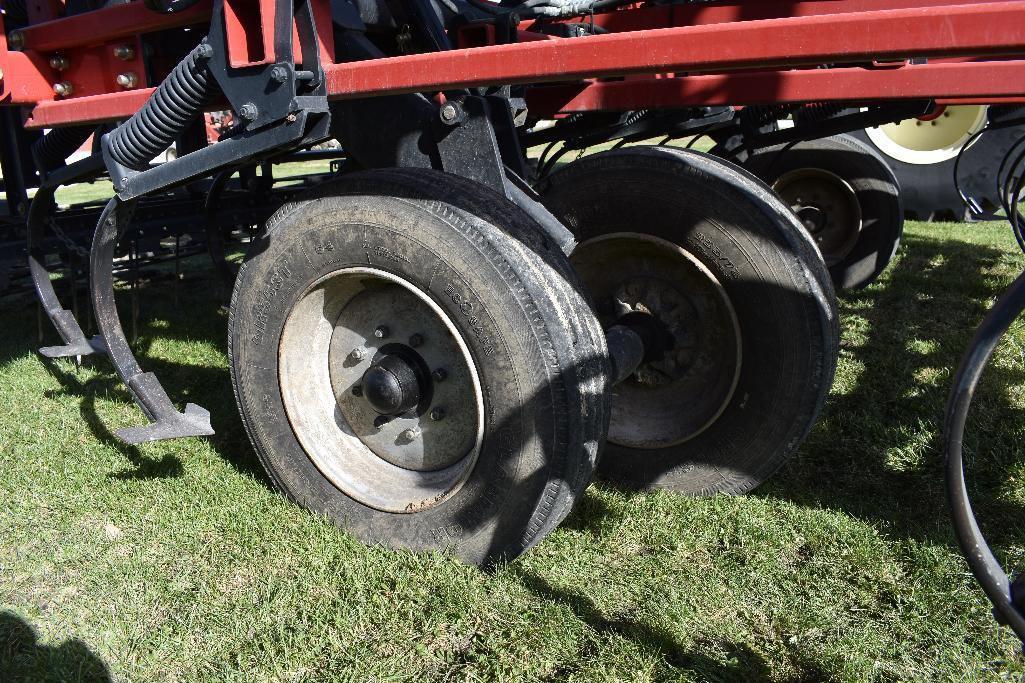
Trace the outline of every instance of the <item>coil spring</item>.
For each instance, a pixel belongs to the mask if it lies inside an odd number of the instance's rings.
[[[206,63],[212,53],[212,48],[203,41],[183,59],[160,85],[142,108],[125,123],[109,134],[110,153],[114,159],[126,167],[136,170],[143,170],[153,158],[168,148],[188,125],[201,114],[204,106],[217,91],[218,87]]]
[[[803,123],[809,123],[822,121],[837,115],[848,109],[850,106],[840,103],[810,103],[794,111],[794,118],[796,122]]]
[[[750,126],[753,131],[767,125],[773,124],[777,121],[786,117],[795,109],[797,105],[791,104],[782,104],[778,105],[761,105],[746,107],[742,110],[741,115],[745,126]]]
[[[84,144],[95,128],[91,126],[79,126],[75,127],[55,128],[32,144],[32,154],[40,171],[45,173],[58,167],[73,153]]]

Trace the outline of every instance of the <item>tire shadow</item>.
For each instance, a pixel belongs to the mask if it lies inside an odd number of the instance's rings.
[[[841,295],[841,371],[821,418],[798,454],[755,495],[782,498],[805,506],[833,508],[869,521],[893,534],[953,545],[944,483],[942,434],[945,405],[957,365],[991,303],[1006,288],[1006,277],[991,273],[1008,255],[999,249],[952,239],[910,236],[901,257],[879,283],[861,291]],[[999,545],[1022,537],[1022,506],[1001,493],[1010,470],[1024,461],[1018,446],[1025,412],[1008,399],[1025,381],[1023,364],[989,363],[968,421],[965,447],[970,493],[989,538]]]
[[[101,658],[89,649],[85,643],[77,639],[66,640],[57,646],[42,645],[38,641],[38,635],[30,624],[12,612],[0,610],[0,681],[7,683],[36,683],[40,682],[83,683],[109,683],[113,680],[108,668]]]

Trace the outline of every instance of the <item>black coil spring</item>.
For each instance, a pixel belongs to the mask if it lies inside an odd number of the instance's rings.
[[[94,130],[94,126],[79,126],[75,127],[55,128],[32,144],[32,154],[40,171],[47,172],[58,167],[73,153],[83,145]]]
[[[805,123],[819,122],[840,114],[850,107],[843,103],[810,103],[794,111],[793,115],[796,122]]]
[[[136,170],[144,170],[150,161],[170,146],[184,129],[201,114],[204,107],[218,89],[216,82],[207,65],[207,61],[212,54],[212,48],[204,42],[191,51],[164,80],[143,107],[126,122],[109,134],[110,152],[114,159],[124,166]]]

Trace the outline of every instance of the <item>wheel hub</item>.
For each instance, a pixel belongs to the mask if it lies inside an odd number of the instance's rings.
[[[625,325],[636,331],[645,341],[645,359],[633,374],[615,387],[609,442],[633,448],[659,448],[673,446],[695,437],[715,421],[733,395],[740,369],[740,328],[731,304],[718,280],[696,257],[671,242],[639,233],[614,233],[587,241],[579,245],[570,259],[597,303],[602,326]]]
[[[791,208],[816,242],[827,265],[831,266],[843,261],[857,243],[863,222],[857,194],[851,185],[835,174],[824,169],[809,167],[788,172],[775,181],[773,189]]]
[[[937,115],[926,119],[914,118],[866,129],[866,134],[876,147],[889,156],[904,163],[919,165],[937,164],[955,158],[969,138],[984,127],[987,122],[987,107],[978,105],[948,106]]]
[[[287,320],[279,353],[282,396],[292,426],[305,451],[327,478],[348,495],[374,508],[396,512],[414,512],[433,506],[459,489],[471,469],[483,435],[483,401],[476,369],[467,348],[448,315],[419,288],[393,274],[368,268],[349,268],[330,275],[301,297]]]

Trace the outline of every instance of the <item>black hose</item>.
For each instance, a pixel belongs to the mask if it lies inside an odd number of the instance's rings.
[[[95,130],[95,126],[76,126],[74,127],[55,128],[32,144],[32,154],[39,172],[46,173],[61,166],[69,156],[81,147]]]
[[[146,103],[126,122],[109,134],[110,154],[118,163],[135,170],[144,170],[153,158],[168,148],[188,125],[201,114],[205,106],[219,90],[216,82],[207,65],[207,61],[212,55],[212,48],[204,41],[189,53],[163,81]]]
[[[1025,642],[1025,616],[1016,604],[1012,592],[1012,584],[988,546],[979,528],[968,497],[962,459],[964,427],[974,394],[985,366],[1000,339],[1012,323],[1025,309],[1025,273],[1022,273],[998,300],[983,321],[960,365],[947,406],[945,428],[945,447],[947,491],[956,536],[972,572],[994,606],[1000,620],[1010,626],[1017,636]]]

